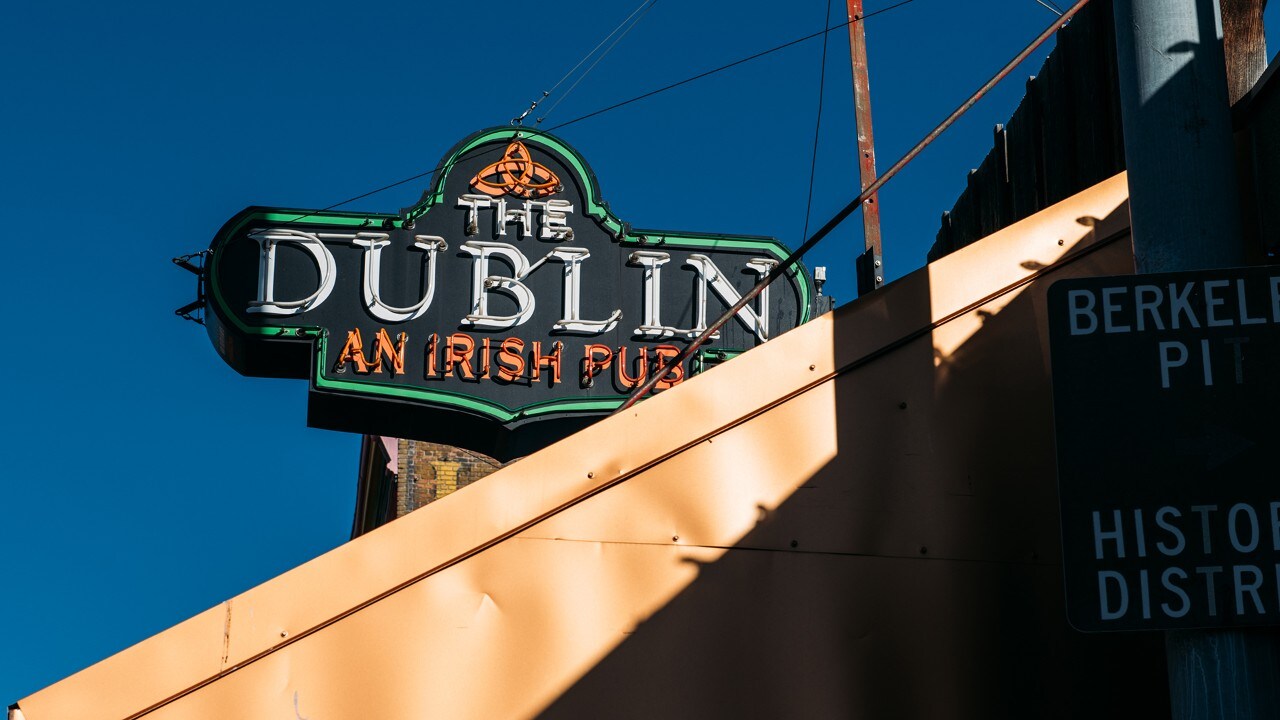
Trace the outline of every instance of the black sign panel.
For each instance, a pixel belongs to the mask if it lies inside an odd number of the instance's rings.
[[[478,133],[451,149],[420,203],[395,215],[249,208],[228,222],[213,241],[205,275],[210,334],[223,358],[243,374],[310,378],[309,422],[315,426],[448,442],[506,457],[527,453],[614,410],[637,387],[786,256],[788,250],[773,239],[634,229],[611,214],[584,159],[552,135],[523,128],[499,128]],[[724,328],[704,353],[666,376],[658,389],[678,384],[707,363],[746,350],[808,319],[812,306],[811,279],[800,268],[779,281]],[[661,201],[705,203],[704,188],[663,188]]]
[[[1280,617],[1280,490],[1273,452],[1280,429],[1280,268],[1267,267],[1059,281],[1050,290],[1050,327],[1068,618],[1075,628],[1090,631],[1274,625]]]

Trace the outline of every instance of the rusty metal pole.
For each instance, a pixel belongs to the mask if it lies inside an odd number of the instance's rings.
[[[861,191],[865,191],[877,180],[866,43],[863,19],[863,0],[846,0],[847,6],[853,89]],[[865,249],[857,261],[858,293],[862,295],[881,286],[884,278],[878,193],[872,193],[864,199],[862,209]]]

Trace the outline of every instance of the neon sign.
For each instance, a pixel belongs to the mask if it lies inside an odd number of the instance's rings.
[[[588,166],[578,153],[553,135],[522,128],[482,130],[448,152],[431,186],[417,204],[396,214],[248,208],[228,221],[213,240],[204,275],[209,333],[222,358],[244,375],[310,378],[308,421],[318,427],[430,439],[513,458],[566,435],[617,408],[628,394],[782,260],[787,248],[768,238],[633,229],[611,213]],[[801,269],[780,280],[722,330],[692,367],[675,367],[657,389],[678,385],[710,358],[731,356],[809,319],[813,300],[810,277]]]

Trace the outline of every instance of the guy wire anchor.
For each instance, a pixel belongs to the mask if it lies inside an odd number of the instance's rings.
[[[523,120],[537,107],[539,103],[549,95],[549,91],[543,91],[542,96],[537,100],[533,101],[527,109],[517,117],[513,118],[509,123],[513,126],[522,126]]]
[[[204,259],[210,250],[204,250],[199,252],[172,258],[172,262],[179,267],[197,276],[197,299],[175,310],[175,315],[204,326],[202,312],[205,304],[204,281]]]

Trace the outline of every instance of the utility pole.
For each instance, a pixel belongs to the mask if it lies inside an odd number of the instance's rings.
[[[1221,0],[1221,8],[1229,99],[1233,105],[1251,90],[1268,66],[1263,15],[1268,0]]]
[[[1243,262],[1239,200],[1217,0],[1115,0],[1117,57],[1136,269],[1139,274],[1228,267]]]
[[[1232,267],[1245,262],[1220,13],[1217,0],[1114,0],[1117,54],[1136,272],[1141,274]],[[1280,672],[1274,638],[1263,632],[1232,629],[1166,631],[1171,702],[1174,719],[1280,717]]]
[[[863,19],[865,15],[862,0],[846,0],[847,7],[858,154],[858,163],[860,174],[860,190],[865,191],[877,178],[876,170],[866,42]],[[862,206],[865,250],[857,259],[858,294],[862,295],[880,287],[884,281],[878,192],[865,199]]]

